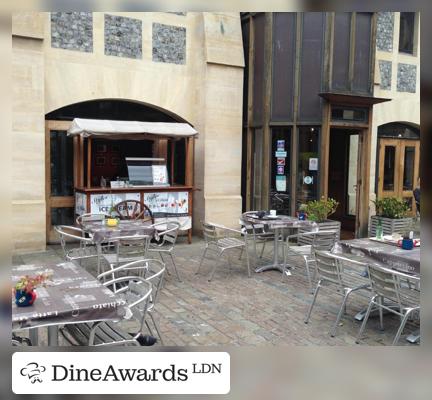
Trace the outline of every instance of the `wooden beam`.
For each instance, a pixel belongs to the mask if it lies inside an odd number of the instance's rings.
[[[171,185],[173,185],[175,184],[174,179],[174,169],[175,151],[175,143],[174,139],[171,139],[170,142],[171,152],[170,169],[171,181]]]
[[[194,137],[190,137],[186,139],[186,152],[185,173],[185,184],[188,186],[193,186],[193,179],[194,181],[193,173],[193,169],[194,161],[193,157],[194,149]]]
[[[90,137],[88,137],[87,142],[87,188],[90,188],[91,186],[91,152],[92,138]]]
[[[323,118],[321,135],[320,144],[320,158],[319,163],[320,167],[320,182],[319,189],[320,197],[328,198],[328,182],[329,160],[330,134],[330,126],[331,106],[328,102],[324,102],[323,107]]]

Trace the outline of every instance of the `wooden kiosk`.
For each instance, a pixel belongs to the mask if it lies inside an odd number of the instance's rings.
[[[72,136],[74,141],[74,164],[76,180],[75,185],[75,216],[85,213],[108,214],[114,205],[123,200],[139,200],[151,209],[156,222],[174,220],[180,222],[182,231],[187,231],[189,244],[192,238],[193,184],[193,168],[194,140],[198,132],[187,123],[146,122],[74,119],[68,131],[68,136]],[[133,171],[126,160],[144,160],[153,172],[153,182],[131,181],[127,175]],[[153,161],[158,167],[152,165]]]

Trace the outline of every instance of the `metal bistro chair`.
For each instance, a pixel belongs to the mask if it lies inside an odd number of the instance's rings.
[[[62,225],[54,226],[55,231],[59,234],[60,239],[60,243],[64,254],[64,258],[68,261],[77,261],[81,265],[83,260],[98,257],[97,250],[91,237],[86,237],[85,233],[80,227]],[[79,247],[67,249],[67,239],[73,240],[79,242]]]
[[[103,254],[103,257],[109,265],[111,269],[118,267],[123,264],[144,259],[146,258],[150,244],[151,236],[147,235],[132,235],[128,236],[123,236],[110,238],[110,242],[114,247],[114,253]]]
[[[84,228],[82,227],[86,224],[84,223],[97,222],[101,222],[105,220],[107,218],[109,218],[109,215],[104,214],[84,213],[86,214],[79,215],[76,219],[76,223],[79,227]]]
[[[284,249],[284,272],[282,276],[287,275],[287,259],[293,257],[302,258],[305,264],[309,286],[312,292],[313,287],[313,283],[316,273],[316,268],[315,268],[313,277],[311,276],[310,265],[315,263],[315,255],[316,251],[330,251],[338,240],[338,231],[328,230],[299,233],[287,236],[286,241],[286,245]],[[311,243],[310,245],[290,245],[290,239],[308,238]]]
[[[401,322],[393,341],[392,345],[397,345],[407,321],[412,314],[420,312],[420,289],[419,291],[420,278],[405,274],[397,271],[371,265],[368,265],[368,272],[372,290],[372,296],[357,338],[355,343],[359,343],[364,331],[369,317],[373,307],[377,307],[380,312],[380,326],[383,330],[383,322],[382,311],[385,310],[394,313],[400,317]]]
[[[247,221],[241,217],[239,222],[241,227],[244,234],[251,235],[252,237],[254,249],[254,265],[256,268],[256,262],[258,257],[257,248],[257,244],[262,244],[262,246],[259,258],[261,259],[263,256],[267,242],[269,241],[274,242],[274,232],[266,231],[264,224],[254,223]],[[248,214],[253,214],[257,212],[251,212]]]
[[[154,316],[159,293],[162,287],[164,274],[166,269],[164,263],[156,259],[144,259],[122,265],[110,271],[107,271],[101,274],[97,277],[100,281],[104,282],[105,279],[109,278],[114,282],[113,286],[116,290],[116,285],[115,280],[125,274],[130,275],[138,276],[145,279],[148,282],[152,284],[152,292],[150,297],[147,311],[152,323],[161,342],[163,345],[163,340],[160,329]],[[151,327],[146,319],[145,323],[151,335],[154,336]]]
[[[170,257],[176,274],[179,281],[181,281],[174,259],[172,252],[174,251],[175,246],[177,239],[179,230],[181,225],[177,222],[173,221],[166,222],[162,222],[151,225],[156,229],[165,225],[166,229],[158,234],[161,239],[160,243],[156,244],[150,243],[150,246],[148,250],[151,254],[157,252],[164,263],[165,261],[162,254],[168,254]],[[167,272],[169,275],[169,271],[167,267]]]
[[[201,268],[204,259],[208,251],[212,251],[218,254],[218,260],[226,250],[239,249],[241,250],[246,249],[246,258],[247,262],[248,276],[251,277],[250,269],[249,256],[247,249],[247,235],[244,235],[242,231],[230,228],[220,225],[212,223],[202,222],[203,229],[203,233],[206,245],[196,274],[198,274]],[[210,282],[214,275],[217,266],[216,262],[208,280]],[[222,237],[218,235],[218,230],[224,233]],[[228,263],[231,269],[231,261],[228,255]]]
[[[118,203],[113,207],[121,220],[135,220],[140,219],[144,221],[151,221],[151,224],[154,224],[154,218],[152,212],[149,207],[142,202],[135,200],[126,200]]]
[[[327,252],[319,251],[315,251],[315,256],[316,268],[319,278],[314,294],[312,302],[310,305],[304,323],[308,323],[319,292],[321,288],[325,288],[344,297],[343,298],[336,320],[330,332],[331,337],[335,336],[341,317],[346,311],[346,305],[349,295],[354,292],[364,289],[368,289],[370,286],[369,282],[361,276],[360,271],[366,267],[366,264],[344,257]],[[357,266],[351,269],[349,268],[349,264],[353,264]]]
[[[66,325],[60,329],[61,334],[71,345],[80,346],[126,346],[130,345],[139,346],[147,313],[149,308],[152,291],[152,285],[145,278],[137,276],[123,276],[102,283],[120,297],[124,299],[132,315],[125,315],[124,320],[132,320],[136,322],[138,327],[135,333],[129,333],[122,328],[121,324],[124,319],[114,322],[108,321],[88,322]]]

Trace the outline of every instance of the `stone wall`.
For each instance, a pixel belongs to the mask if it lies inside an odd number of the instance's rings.
[[[386,90],[391,90],[392,72],[392,63],[391,61],[379,60],[379,66],[380,78],[381,82],[380,83],[380,88]]]
[[[153,61],[178,64],[186,64],[186,28],[157,23],[153,23],[153,30],[152,39],[153,45],[152,47]]]
[[[93,52],[93,18],[91,12],[53,12],[51,15],[51,47],[86,52]]]
[[[105,14],[105,55],[133,58],[138,59],[142,59],[142,22],[141,20]]]
[[[393,48],[393,42],[394,20],[394,12],[379,12],[377,20],[377,49],[383,51],[392,52]]]
[[[416,65],[400,63],[398,64],[397,83],[397,91],[404,92],[415,93],[416,91],[417,68]]]

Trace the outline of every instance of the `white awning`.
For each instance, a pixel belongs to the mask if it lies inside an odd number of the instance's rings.
[[[71,126],[68,131],[68,136],[73,136],[80,135],[84,137],[98,136],[106,138],[114,138],[139,135],[152,135],[164,137],[188,137],[197,135],[198,133],[193,127],[186,123],[149,122],[129,121],[106,120],[84,119],[77,118],[72,121]]]

